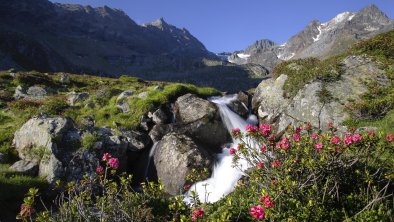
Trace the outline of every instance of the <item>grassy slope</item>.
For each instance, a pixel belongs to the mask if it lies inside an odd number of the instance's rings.
[[[53,115],[60,115],[72,117],[78,125],[84,117],[89,115],[94,117],[97,126],[107,126],[114,127],[114,121],[120,127],[131,129],[137,128],[142,115],[157,108],[161,105],[175,100],[178,96],[188,93],[193,93],[203,97],[221,94],[213,88],[201,88],[188,84],[144,81],[133,77],[123,76],[118,79],[70,74],[71,82],[68,86],[62,86],[59,81],[60,74],[47,75],[35,72],[23,73],[18,73],[16,78],[11,77],[9,71],[1,71],[0,76],[0,152],[8,156],[8,164],[0,164],[0,220],[14,218],[25,194],[30,187],[43,187],[47,186],[44,180],[18,174],[9,170],[9,165],[17,160],[17,154],[12,145],[13,134],[19,128],[31,117],[43,112]],[[26,100],[13,100],[13,94],[17,85],[37,85],[49,87],[57,92],[43,100],[38,101]],[[135,96],[129,97],[130,113],[121,113],[116,106],[116,97],[125,90],[135,91]],[[73,107],[69,106],[66,101],[68,92],[89,92],[91,98]],[[147,99],[140,99],[136,96],[142,92],[148,92]],[[95,102],[95,108],[89,108],[85,105],[90,102]],[[163,86],[164,90],[155,90],[154,86]]]
[[[300,59],[283,62],[274,68],[274,78],[283,73],[288,75],[288,79],[285,84],[284,88],[286,97],[293,98],[301,88],[307,83],[318,79],[324,83],[338,80],[343,72],[341,62],[344,58],[350,55],[367,55],[377,62],[390,80],[390,86],[376,88],[375,84],[370,86],[369,92],[364,95],[361,101],[355,103],[350,111],[355,115],[344,123],[352,127],[374,126],[385,132],[390,132],[394,133],[394,58],[394,31],[390,31],[379,35],[375,37],[356,44],[347,52],[324,60],[320,60],[313,58]]]

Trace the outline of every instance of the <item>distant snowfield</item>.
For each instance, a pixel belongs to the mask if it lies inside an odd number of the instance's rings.
[[[250,55],[248,54],[241,53],[237,54],[238,57],[244,59],[246,59],[250,57]]]

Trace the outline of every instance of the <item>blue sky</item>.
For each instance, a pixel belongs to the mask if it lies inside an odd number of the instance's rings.
[[[69,3],[75,3],[84,5],[99,6],[107,5],[109,7],[121,9],[127,13],[133,20],[139,24],[155,20],[162,17],[169,23],[178,27],[187,29],[205,45],[207,49],[214,52],[231,51],[242,49],[259,39],[270,39],[278,43],[284,42],[293,35],[302,30],[308,23],[314,19],[324,22],[334,17],[335,15],[345,11],[357,11],[371,4],[375,4],[392,19],[394,18],[394,0],[51,0],[52,2]]]

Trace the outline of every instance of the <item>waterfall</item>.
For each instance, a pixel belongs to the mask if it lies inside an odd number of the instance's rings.
[[[152,146],[150,151],[149,153],[147,165],[144,173],[144,178],[145,180],[148,176],[149,168],[151,163],[151,159],[152,159],[156,149],[158,142],[155,142]]]
[[[248,169],[249,167],[245,160],[241,159],[239,161],[240,169],[232,167],[232,161],[233,157],[229,152],[229,147],[223,148],[222,153],[217,155],[217,161],[213,169],[211,177],[203,181],[198,182],[192,185],[189,190],[185,195],[184,202],[191,203],[191,191],[194,191],[198,196],[200,201],[212,203],[217,201],[228,194],[233,191],[239,179],[244,175],[242,171]],[[229,109],[227,105],[236,99],[238,95],[231,95],[233,96],[217,97],[211,98],[210,101],[214,102],[218,106],[222,120],[230,134],[233,128],[238,128],[242,131],[245,129],[248,122],[243,119],[238,115]],[[236,148],[240,141],[234,139],[232,146]]]

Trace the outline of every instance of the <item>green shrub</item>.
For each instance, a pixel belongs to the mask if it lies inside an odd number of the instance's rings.
[[[98,141],[99,137],[99,135],[98,134],[94,132],[95,133],[85,133],[82,138],[82,147],[86,148],[87,149],[91,149],[93,148],[95,143]]]

